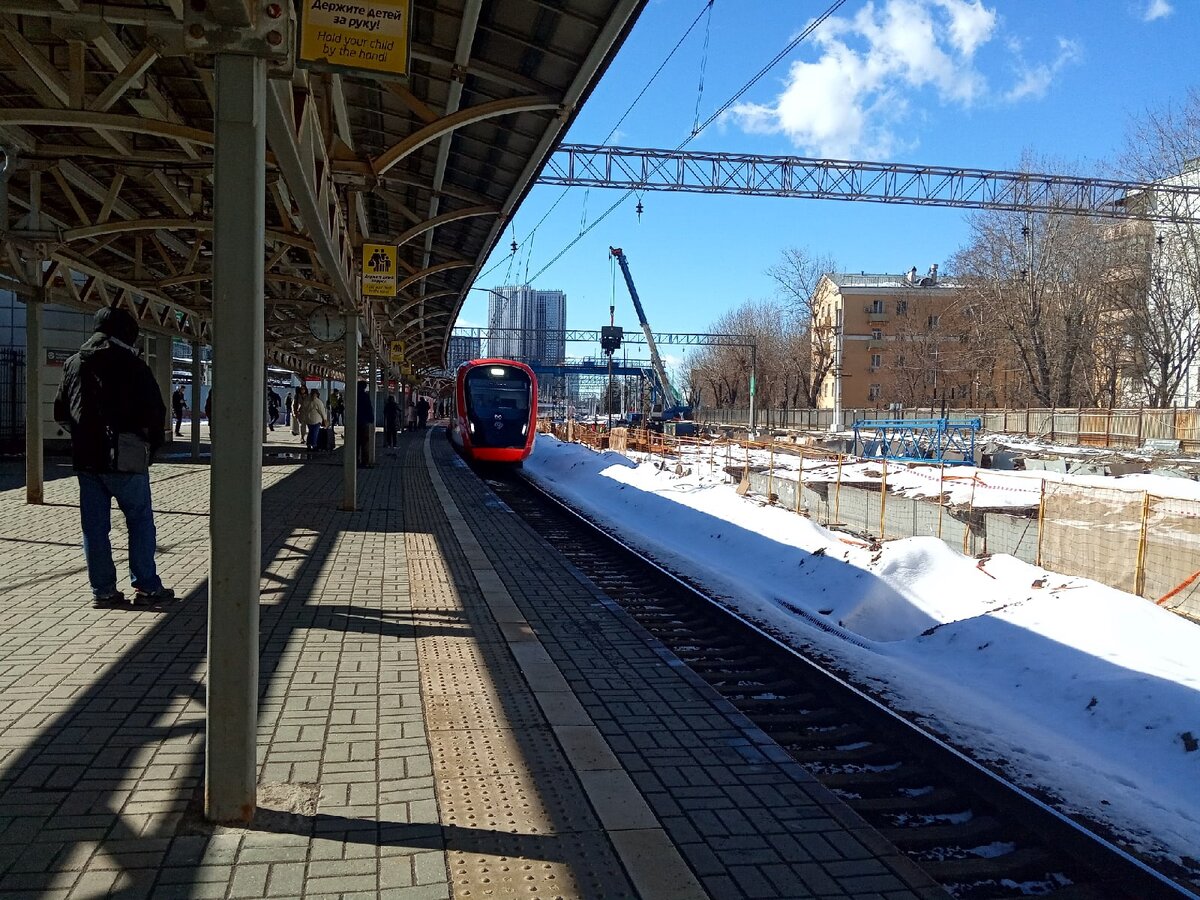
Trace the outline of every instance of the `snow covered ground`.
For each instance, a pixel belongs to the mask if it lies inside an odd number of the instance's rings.
[[[1200,867],[1200,725],[1200,627],[1143,599],[1081,578],[1047,572],[1004,555],[979,563],[931,537],[886,542],[878,551],[793,513],[738,496],[722,471],[724,455],[697,454],[677,476],[674,462],[593,450],[541,434],[524,471],[543,486],[664,563],[811,652],[834,661],[956,745],[999,767],[1017,782],[1062,797],[1061,809],[1107,822],[1138,851]],[[1025,476],[984,470],[980,478]],[[805,480],[817,475],[816,461],[808,461]],[[1037,471],[1035,479],[1063,477]]]
[[[948,466],[942,471],[935,465],[896,463],[888,464],[887,483],[889,490],[909,498],[936,497],[940,491],[947,492],[951,505],[993,509],[1016,509],[1038,507],[1043,482],[1049,485],[1058,483],[1151,493],[1156,496],[1200,501],[1200,482],[1186,478],[1137,473],[1113,477],[1101,475],[1072,475],[1043,471],[1011,471],[979,468],[972,466]],[[836,460],[811,455],[804,458],[804,479],[806,483],[833,482],[840,477],[843,484],[880,484],[883,464],[879,461],[844,463],[839,469]],[[789,477],[799,468],[800,456],[787,453],[722,445],[712,453],[712,465],[719,470],[726,465],[741,466],[748,461],[751,466],[764,467],[771,465]],[[685,462],[705,471],[709,468],[710,454],[699,448],[684,448]]]

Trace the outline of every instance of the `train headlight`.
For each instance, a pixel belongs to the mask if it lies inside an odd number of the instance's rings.
[[[493,367],[489,369],[489,374],[495,377],[503,377],[506,373],[506,369],[499,367]]]
[[[475,431],[475,425],[473,421],[472,421],[468,423],[469,425],[469,430],[472,435]]]
[[[522,425],[521,432],[521,433],[523,437],[527,432],[528,428],[528,424],[527,423]]]

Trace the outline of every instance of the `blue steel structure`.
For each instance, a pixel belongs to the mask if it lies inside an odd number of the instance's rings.
[[[902,461],[943,463],[947,465],[973,465],[975,461],[975,440],[982,423],[979,418],[965,419],[931,418],[927,419],[882,419],[858,420],[853,424],[854,440],[854,454],[863,459],[882,459]],[[947,459],[947,452],[955,454]],[[954,458],[961,453],[962,459]]]
[[[529,366],[539,377],[543,375],[561,376],[578,375],[608,375],[608,369],[606,364],[596,363],[570,364],[556,365],[530,361]],[[614,364],[612,371],[613,376],[635,376],[644,377],[646,373],[644,368]]]

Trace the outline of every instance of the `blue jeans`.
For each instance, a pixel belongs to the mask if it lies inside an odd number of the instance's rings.
[[[163,586],[156,571],[155,558],[156,537],[148,473],[98,473],[78,472],[83,546],[91,588],[95,597],[109,596],[117,591],[117,577],[110,540],[111,518],[111,502],[114,498],[125,518],[129,534],[129,562],[134,590],[152,593],[161,590]]]
[[[322,426],[319,423],[307,425],[308,431],[308,435],[306,444],[309,450],[317,450],[319,434]]]

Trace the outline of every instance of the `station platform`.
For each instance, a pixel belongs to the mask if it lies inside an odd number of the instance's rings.
[[[161,608],[92,610],[79,540],[77,487],[64,460],[48,459],[45,506],[26,506],[17,462],[0,468],[0,896],[53,898],[136,897],[537,898],[696,900],[700,898],[921,898],[946,896],[930,880],[593,587],[497,499],[435,430],[404,435],[396,452],[380,449],[377,466],[359,472],[359,511],[340,512],[341,454],[304,460],[286,430],[268,446],[264,471],[259,745],[260,809],[252,828],[213,827],[202,820],[208,542],[210,520],[208,465],[172,460],[152,468],[161,574],[181,599]],[[118,570],[124,573],[124,528],[114,514]]]

